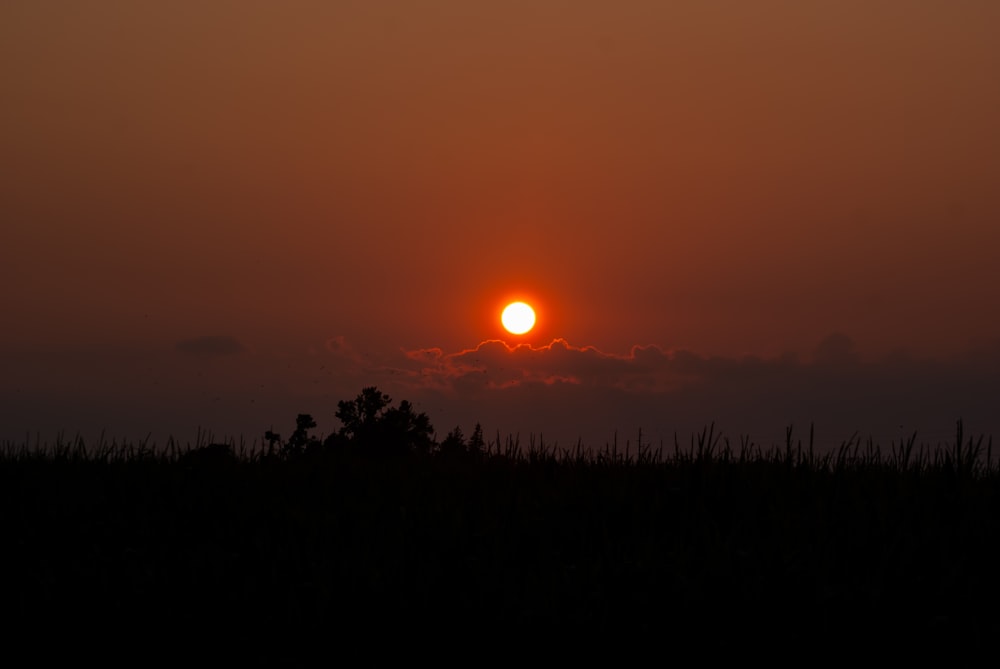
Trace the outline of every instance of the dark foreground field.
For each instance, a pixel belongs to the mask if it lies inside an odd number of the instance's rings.
[[[16,620],[5,628],[10,638],[39,629],[56,638],[72,630],[93,638],[157,637],[168,648],[204,637],[255,649],[262,639],[317,639],[348,646],[363,638],[516,639],[640,638],[674,643],[736,633],[841,638],[846,634],[926,636],[950,632],[986,639],[1000,630],[1000,473],[981,442],[968,442],[933,452],[899,446],[877,452],[856,443],[823,460],[794,444],[769,453],[743,448],[710,450],[704,438],[690,450],[641,456],[527,453],[494,444],[490,454],[372,456],[352,449],[315,450],[295,457],[233,457],[205,451],[203,457],[66,447],[41,452],[13,446],[0,458],[3,603]]]

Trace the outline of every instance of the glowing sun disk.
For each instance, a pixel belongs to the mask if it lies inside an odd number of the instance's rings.
[[[531,330],[535,323],[535,312],[529,305],[523,302],[515,302],[506,306],[503,311],[501,317],[501,321],[505,329],[511,333],[519,335],[524,334]]]

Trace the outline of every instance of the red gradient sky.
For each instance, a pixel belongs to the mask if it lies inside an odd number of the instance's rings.
[[[752,355],[777,369],[794,359],[796,396],[825,398],[796,409],[766,404],[774,423],[831,410],[830,432],[927,412],[940,407],[935,429],[966,411],[934,378],[967,384],[971,414],[984,429],[1000,411],[996,372],[1000,333],[1000,41],[1000,4],[993,2],[703,0],[688,2],[437,1],[406,2],[11,0],[0,5],[0,176],[3,415],[1,438],[17,438],[27,430],[188,431],[193,424],[249,434],[308,410],[331,432],[333,403],[374,384],[427,410],[440,431],[490,416],[490,428],[572,434],[575,421],[599,442],[612,430],[719,418],[736,432],[741,399],[729,375],[694,374],[718,394],[675,396],[676,351],[737,366]],[[911,398],[882,412],[877,397],[855,407],[814,378],[816,346],[836,332],[851,337],[842,352],[869,366],[856,383],[885,378],[884,396]],[[596,363],[631,360],[636,346],[663,356],[657,382],[632,384]],[[537,307],[539,327],[523,340],[503,335],[499,309],[514,296]],[[518,368],[513,391],[482,383],[473,392],[453,381]],[[539,346],[539,359],[491,348],[493,338]],[[762,377],[744,389],[744,404],[769,396]],[[919,399],[896,388],[904,377],[929,384]],[[446,367],[477,350],[492,367]]]

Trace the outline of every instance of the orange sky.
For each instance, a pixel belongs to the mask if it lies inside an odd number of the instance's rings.
[[[507,297],[531,297],[539,311],[539,327],[526,341],[542,347],[561,337],[573,350],[594,347],[607,361],[643,346],[729,360],[792,355],[807,365],[825,337],[846,332],[867,363],[901,350],[922,360],[952,361],[973,351],[995,351],[1000,331],[1000,84],[1000,4],[989,1],[915,3],[904,0],[639,2],[261,1],[11,0],[0,5],[0,183],[3,400],[17,411],[4,418],[0,437],[97,421],[151,427],[293,420],[280,412],[353,396],[365,384],[426,398],[429,414],[468,422],[479,406],[431,396],[422,384],[399,384],[411,352],[438,348],[447,361],[500,337],[499,311]],[[480,402],[505,407],[506,429],[543,425],[537,406],[567,407],[567,433],[579,408],[609,401],[573,388],[523,402],[495,393]],[[192,357],[179,342],[227,337],[235,352]],[[347,347],[367,362],[315,380],[280,370],[333,369]],[[512,355],[494,366],[522,365],[522,383],[532,384],[528,363]],[[995,412],[997,390],[982,390],[984,416]],[[652,408],[665,399],[663,387],[644,388]],[[618,387],[580,373],[578,386]],[[225,410],[210,407],[215,397],[239,397]],[[83,413],[74,393],[89,395],[95,409]],[[247,389],[264,383],[272,394],[258,399]]]

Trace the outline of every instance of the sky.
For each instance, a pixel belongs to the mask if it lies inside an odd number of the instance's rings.
[[[712,422],[735,441],[744,433],[764,444],[783,440],[788,424],[837,445],[856,432],[887,442],[915,432],[928,443],[949,440],[960,417],[969,431],[1000,435],[1000,41],[1000,5],[992,0],[873,0],[521,1],[7,0],[0,10],[0,440],[66,434],[193,439],[199,429],[258,440],[267,428],[290,433],[297,413],[312,413],[322,434],[337,430],[336,403],[372,385],[428,414],[441,439],[453,426],[568,445],[618,441],[670,442]],[[535,306],[538,326],[523,337],[504,332],[499,311],[514,298]]]

